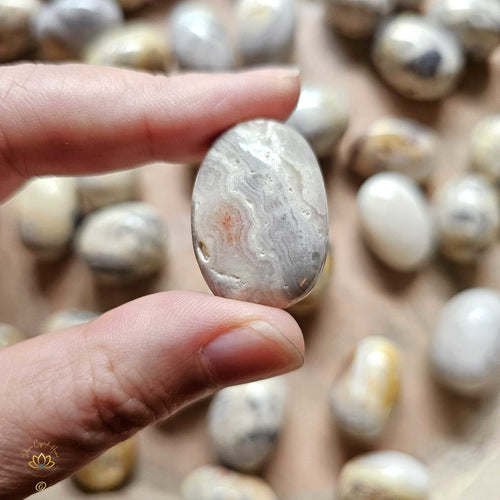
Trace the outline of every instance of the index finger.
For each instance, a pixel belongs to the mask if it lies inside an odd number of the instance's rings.
[[[215,137],[229,127],[239,122],[259,117],[285,119],[295,106],[299,91],[299,71],[289,68],[277,68],[230,74],[195,74],[167,77],[114,68],[97,67],[86,65],[45,65],[25,64],[1,68],[0,73],[0,93],[2,105],[2,119],[0,125],[0,198],[24,179],[37,175],[53,174],[70,175],[93,173],[139,165],[151,161],[193,161],[200,159]]]

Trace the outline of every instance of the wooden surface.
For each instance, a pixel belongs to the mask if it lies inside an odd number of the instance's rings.
[[[283,500],[320,500],[333,498],[336,479],[344,461],[357,452],[340,440],[329,414],[328,399],[331,383],[357,340],[369,334],[385,335],[398,343],[404,354],[401,400],[388,432],[377,448],[390,448],[412,453],[431,467],[434,500],[498,500],[500,496],[500,397],[481,400],[458,399],[437,388],[428,372],[426,352],[432,331],[442,305],[458,291],[473,286],[500,288],[500,245],[495,245],[476,266],[456,266],[439,259],[416,275],[403,275],[384,268],[369,253],[359,238],[354,199],[359,182],[345,170],[349,147],[360,132],[378,117],[389,114],[417,119],[435,128],[439,134],[439,169],[431,182],[430,191],[452,173],[467,169],[467,144],[471,129],[482,116],[500,111],[500,50],[487,66],[469,67],[457,92],[441,104],[414,103],[396,95],[378,79],[369,62],[369,43],[345,41],[332,34],[322,23],[321,2],[302,0],[300,4],[296,62],[300,65],[304,80],[314,80],[343,88],[350,98],[351,124],[336,158],[324,163],[330,210],[335,267],[329,292],[317,315],[302,322],[307,348],[305,367],[288,376],[291,388],[288,419],[277,452],[263,474]],[[158,281],[111,293],[95,287],[85,266],[72,257],[52,266],[40,266],[21,245],[15,232],[13,202],[0,208],[0,321],[11,323],[34,336],[42,320],[51,312],[65,308],[84,308],[104,311],[134,297],[157,290],[177,289],[207,290],[194,259],[190,237],[190,192],[193,176],[192,167],[157,164],[142,168],[142,197],[163,212],[169,231],[168,266]],[[215,461],[206,436],[206,401],[182,412],[165,423],[147,429],[140,434],[140,465],[135,478],[125,489],[102,498],[154,499],[175,497],[183,477],[199,465]],[[37,496],[53,500],[86,497],[66,481]],[[162,24],[170,2],[147,11],[144,16]],[[229,25],[231,0],[213,0]]]

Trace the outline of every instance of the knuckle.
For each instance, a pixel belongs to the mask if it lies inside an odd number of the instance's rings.
[[[141,388],[141,377],[139,373],[125,373],[118,369],[112,355],[105,348],[100,349],[87,349],[89,379],[87,401],[92,417],[87,422],[88,431],[95,441],[102,441],[106,442],[133,434],[138,430],[156,421],[164,409],[152,401],[150,396]]]

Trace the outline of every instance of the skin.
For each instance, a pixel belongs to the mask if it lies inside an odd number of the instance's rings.
[[[300,367],[303,361],[304,343],[299,327],[289,314],[278,309],[191,292],[173,291],[143,297],[105,313],[90,323],[33,338],[0,351],[1,437],[0,499],[18,500],[32,494],[39,479],[30,472],[20,451],[31,447],[33,440],[50,441],[57,446],[59,456],[45,481],[49,486],[73,473],[105,450],[152,423],[171,414],[187,404],[226,386],[272,376]],[[0,68],[0,94],[2,98],[2,118],[0,126],[0,199],[5,199],[29,177],[44,174],[86,174],[123,168],[157,160],[185,162],[199,161],[215,137],[236,123],[259,117],[284,120],[295,107],[300,87],[298,73],[284,67],[229,75],[154,76],[120,69],[70,65],[50,66],[29,64]]]

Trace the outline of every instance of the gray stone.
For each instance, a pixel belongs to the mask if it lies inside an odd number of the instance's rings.
[[[440,248],[444,255],[453,260],[464,262],[477,260],[485,249],[486,249],[496,241],[500,226],[500,208],[496,192],[491,184],[478,175],[470,174],[449,179],[436,193],[434,202],[437,219],[437,226]]]
[[[165,231],[162,219],[156,210],[151,206],[145,203],[135,202],[128,202],[105,208],[93,213],[86,218],[78,235],[76,248],[79,255],[89,266],[98,280],[107,283],[125,283],[149,276],[157,272],[162,268],[165,258]]]
[[[477,60],[486,60],[500,43],[500,0],[441,0],[434,3],[428,15],[454,34],[468,55]]]
[[[389,14],[395,6],[397,0],[326,0],[326,18],[328,23],[335,29],[344,35],[351,38],[365,38],[369,37],[373,34],[381,20]]]
[[[434,247],[434,225],[428,203],[416,184],[407,176],[393,172],[384,172],[375,175],[368,179],[361,187],[358,193],[358,206],[361,229],[367,244],[377,257],[390,267],[400,271],[413,271],[423,266],[429,259],[433,253]]]
[[[402,14],[383,24],[377,32],[373,47],[372,56],[375,66],[382,77],[387,83],[404,96],[417,100],[434,100],[443,98],[450,93],[455,87],[464,65],[464,58],[460,47],[452,34],[440,26],[421,16],[413,14]]]
[[[202,163],[195,182],[192,201],[192,230],[195,253],[203,275],[209,286],[216,295],[284,308],[300,300],[313,288],[322,271],[328,248],[328,218],[326,192],[320,168],[313,152],[305,139],[290,127],[270,120],[255,120],[237,125],[225,133],[215,142]]]
[[[500,380],[500,292],[491,289],[481,288],[472,288],[455,295],[442,309],[431,344],[430,357],[433,371],[439,381],[452,390],[463,395],[480,395],[491,392],[498,387]]]
[[[240,51],[245,63],[251,64],[273,62],[286,62],[290,59],[294,46],[296,22],[296,0],[238,0],[236,4],[236,19]]]
[[[34,47],[34,40],[30,25],[31,18],[35,15],[41,6],[40,0],[0,0],[0,62],[10,61],[22,56],[30,49]]]
[[[286,123],[305,137],[318,157],[326,156],[337,146],[347,129],[349,120],[349,110],[346,96],[344,92],[328,86],[306,83],[302,85],[300,96],[296,107]]]
[[[170,18],[170,25],[173,53],[181,68],[191,70],[212,72],[227,71],[234,67],[234,58],[228,36],[222,22],[210,6],[202,2],[188,1],[179,3],[174,9]]]
[[[106,30],[121,23],[124,18],[120,7],[115,0],[54,0],[45,4],[39,12],[34,21],[35,32],[40,45],[42,58],[50,60],[78,59],[85,48],[91,41]]]
[[[216,394],[211,404],[208,417],[209,434],[216,453],[220,461],[225,465],[242,472],[258,472],[267,461],[274,450],[278,441],[284,417],[286,390],[286,385],[280,377],[244,384],[223,389]]]

